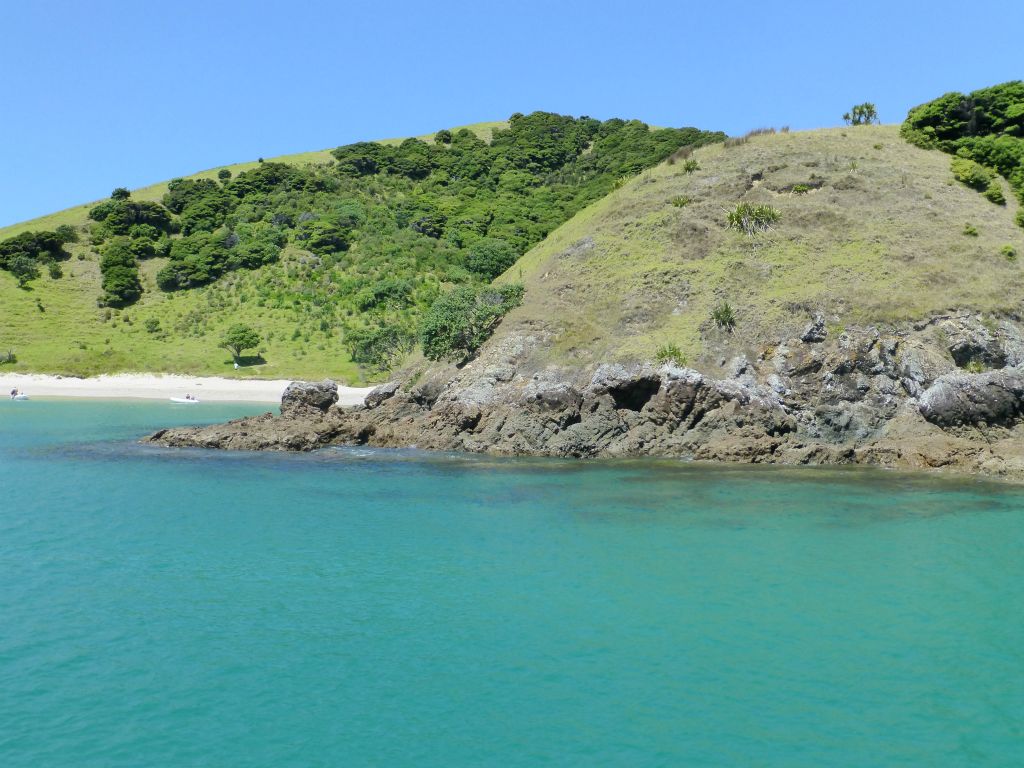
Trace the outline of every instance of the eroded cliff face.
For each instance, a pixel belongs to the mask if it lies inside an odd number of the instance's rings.
[[[542,340],[526,335],[511,336],[487,348],[481,358],[462,368],[437,369],[420,381],[395,381],[375,389],[362,407],[335,408],[332,382],[294,384],[284,396],[280,417],[269,414],[210,427],[163,430],[147,440],[164,445],[253,450],[306,451],[332,445],[365,445],[560,457],[674,456],[703,460],[798,464],[865,464],[912,468],[949,468],[1024,480],[1024,426],[1024,335],[1016,321],[985,322],[973,313],[933,317],[902,330],[885,332],[870,327],[829,334],[821,317],[814,317],[798,336],[725,361],[715,376],[675,365],[607,364],[587,369],[529,368],[530,350]]]

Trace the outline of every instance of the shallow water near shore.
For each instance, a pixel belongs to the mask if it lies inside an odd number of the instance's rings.
[[[1017,763],[1024,746],[1024,489],[963,479],[866,471],[758,469],[647,461],[566,462],[344,448],[299,456],[168,450],[140,445],[136,439],[160,426],[217,421],[266,410],[260,406],[36,401],[0,405],[0,766],[560,765],[839,766],[1003,766]]]

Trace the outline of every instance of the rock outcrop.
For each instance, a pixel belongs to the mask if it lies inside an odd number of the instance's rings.
[[[933,319],[909,329],[885,332],[869,327],[828,335],[820,315],[797,337],[723,363],[721,376],[712,376],[692,368],[642,363],[601,365],[592,370],[551,367],[528,371],[521,364],[522,351],[532,346],[530,338],[503,344],[461,369],[438,369],[420,381],[392,381],[373,390],[361,407],[337,408],[334,382],[292,384],[283,397],[280,417],[265,415],[209,427],[164,430],[147,439],[158,444],[236,449],[305,451],[332,445],[354,444],[557,457],[634,456],[674,456],[703,460],[798,464],[869,464],[892,467],[949,468],[1024,479],[1024,426],[1024,360],[1018,359],[1020,333],[1013,322],[982,333],[977,318],[966,315]],[[1015,364],[985,372],[968,372],[982,361]]]
[[[287,417],[297,417],[303,415],[312,415],[325,413],[338,402],[337,384],[329,379],[321,382],[292,382],[283,393],[280,407],[281,415]]]
[[[923,416],[930,422],[946,427],[961,425],[1012,426],[1019,420],[1024,409],[1024,368],[1011,368],[984,373],[973,374],[955,373],[941,376],[920,396],[920,409]]]

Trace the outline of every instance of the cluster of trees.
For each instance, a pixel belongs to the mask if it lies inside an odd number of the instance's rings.
[[[166,256],[171,248],[170,235],[178,231],[178,226],[165,206],[151,201],[132,201],[128,189],[116,188],[107,200],[92,208],[88,215],[94,223],[91,235],[91,242],[100,248],[101,290],[100,304],[118,307],[130,305],[140,298],[143,290],[139,275],[139,260],[156,256]]]
[[[652,130],[643,122],[615,119],[604,121],[538,112],[511,116],[508,129],[496,130],[488,143],[467,129],[437,132],[433,144],[410,138],[396,146],[362,142],[334,150],[337,174],[355,179],[367,179],[393,189],[402,188],[401,182],[418,182],[397,212],[402,224],[418,232],[464,249],[481,237],[504,240],[520,254],[584,206],[611,191],[619,177],[634,174],[661,161],[681,147],[725,140],[724,134],[704,132],[694,128]]]
[[[920,147],[939,149],[993,170],[1007,179],[1020,201],[1024,205],[1024,81],[1013,81],[965,94],[953,92],[910,110],[901,130],[902,137]],[[986,180],[971,167],[962,165],[953,172],[966,177],[965,182],[989,194],[990,199],[998,200],[1002,194],[991,190],[991,179]],[[1018,219],[1024,227],[1024,218]]]
[[[39,277],[43,266],[47,267],[51,276],[58,279],[61,275],[60,262],[70,257],[63,245],[78,238],[72,227],[62,226],[56,231],[45,231],[25,232],[0,242],[0,268],[11,273],[18,281],[20,287],[26,287],[29,282]]]
[[[725,135],[694,129],[653,129],[641,122],[616,119],[604,121],[539,112],[510,117],[508,129],[497,130],[487,142],[468,129],[438,132],[431,143],[409,138],[396,146],[364,142],[335,149],[333,172],[345,191],[363,205],[365,216],[352,233],[354,259],[346,258],[347,271],[360,282],[360,319],[346,323],[346,340],[355,361],[384,368],[419,335],[409,315],[424,312],[439,298],[440,283],[476,289],[509,269],[520,255],[585,206],[613,190],[620,179],[657,164],[680,149],[724,140]],[[361,300],[365,295],[388,295],[385,282],[390,277],[405,279],[412,289],[373,307]],[[363,189],[373,190],[374,199],[357,193]]]
[[[169,291],[195,287],[210,282],[228,271],[239,269],[254,269],[277,261],[282,248],[286,241],[286,234],[278,228],[265,222],[241,223],[233,230],[198,231],[173,241],[169,252],[170,262],[157,273],[157,283],[162,290]]]
[[[397,144],[359,143],[335,149],[331,162],[303,167],[267,161],[236,175],[223,171],[214,179],[174,179],[160,202],[136,201],[122,188],[91,210],[91,241],[101,255],[104,303],[124,307],[140,297],[139,261],[157,256],[169,259],[156,275],[159,289],[172,292],[208,284],[233,270],[263,268],[253,298],[265,307],[315,307],[321,333],[341,333],[354,359],[371,367],[386,367],[421,335],[421,319],[440,297],[460,301],[509,269],[524,252],[588,204],[610,192],[625,177],[657,164],[680,149],[724,140],[724,134],[690,129],[652,129],[641,121],[605,120],[537,112],[512,115],[508,126],[484,140],[469,130],[439,131],[431,142],[409,139]],[[464,342],[453,343],[452,350],[467,350],[493,322],[497,305],[482,293]],[[277,265],[286,246],[296,249],[296,258]],[[430,341],[428,347],[438,355],[447,342]],[[438,338],[436,315],[431,339]]]

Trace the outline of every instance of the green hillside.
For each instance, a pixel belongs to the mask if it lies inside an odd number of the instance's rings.
[[[832,333],[854,325],[903,323],[966,307],[988,317],[1019,316],[1024,298],[1024,230],[1014,222],[1020,207],[1005,179],[994,176],[1006,199],[999,205],[954,177],[949,156],[907,144],[896,126],[864,125],[797,133],[766,132],[696,150],[690,166],[665,163],[638,176],[555,231],[502,278],[525,284],[525,303],[508,315],[481,355],[499,356],[509,349],[524,349],[521,368],[584,368],[601,362],[650,360],[678,347],[676,359],[712,372],[735,354],[770,354],[770,345],[799,333],[812,313],[823,312]],[[742,203],[775,209],[777,220],[751,235],[729,226],[730,216]],[[727,303],[734,322],[719,322]]]
[[[691,129],[651,129],[640,121],[595,120],[536,113],[417,139],[371,143],[220,168],[134,191],[116,190],[111,199],[0,230],[0,351],[13,350],[17,360],[5,369],[81,375],[136,370],[279,377],[332,377],[352,382],[375,377],[412,347],[421,315],[447,288],[482,286],[579,210],[679,149],[724,139],[723,135]],[[230,357],[216,346],[225,329],[236,322],[254,326],[264,339],[234,374]]]
[[[17,369],[78,374],[125,370],[232,372],[231,359],[216,344],[229,324],[245,323],[264,337],[237,375],[379,379],[391,368],[426,369],[430,358],[462,362],[498,327],[482,354],[524,346],[528,365],[579,368],[606,361],[672,359],[714,369],[736,354],[763,355],[822,312],[833,333],[861,325],[894,326],[968,308],[989,321],[1019,316],[1024,293],[1024,84],[1014,82],[968,94],[949,94],[913,109],[902,127],[867,124],[799,133],[765,130],[734,139],[694,129],[652,129],[639,121],[601,121],[539,113],[417,140],[354,144],[326,152],[236,166],[169,182],[63,214],[79,242],[64,245],[71,258],[61,261],[59,239],[17,234],[0,241],[0,294],[5,308],[0,350],[14,349]],[[19,289],[15,275],[26,263],[19,249],[35,248],[40,273]]]

